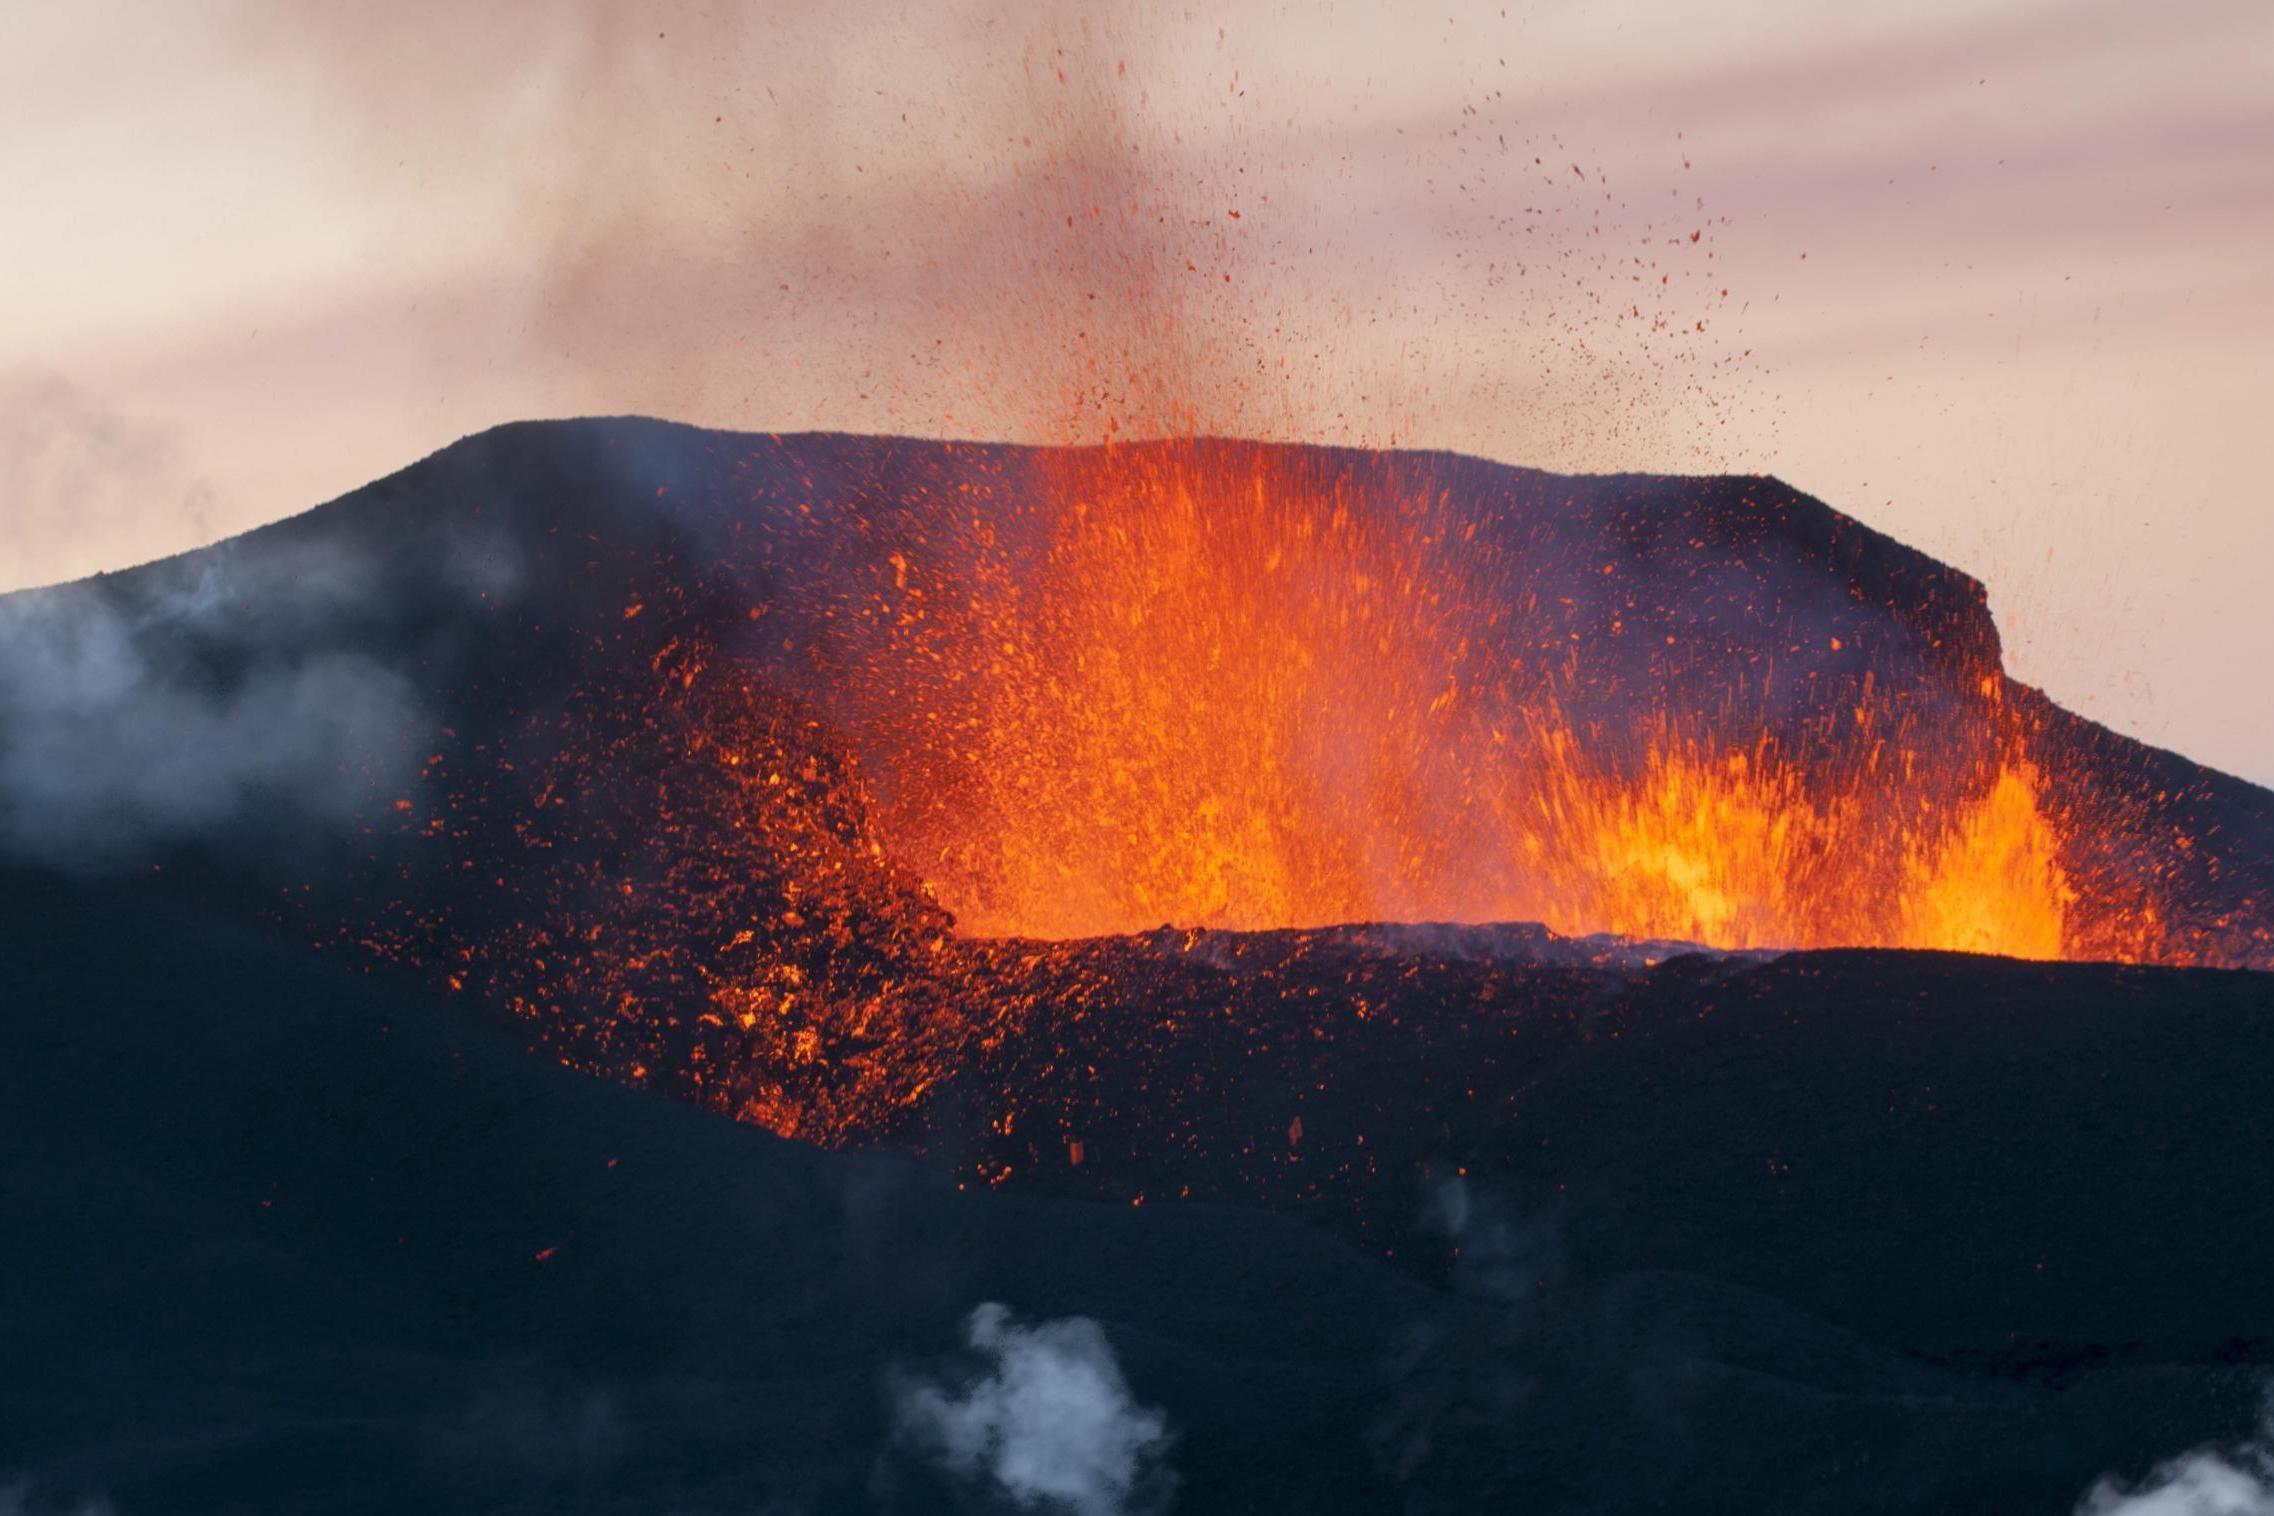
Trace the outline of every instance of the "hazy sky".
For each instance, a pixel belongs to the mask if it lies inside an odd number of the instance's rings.
[[[829,428],[1057,440],[1181,425],[1299,438],[1445,446],[1547,468],[1769,471],[1987,580],[2015,671],[2088,715],[2261,781],[2274,781],[2274,505],[2259,464],[2274,398],[2274,0],[1847,4],[1226,3],[1213,5],[711,4],[0,0],[0,587],[52,580],[172,552],[327,499],[473,430],[513,417],[631,411],[755,429]]]

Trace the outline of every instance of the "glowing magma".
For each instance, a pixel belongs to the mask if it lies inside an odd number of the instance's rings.
[[[1544,647],[1534,635],[1539,593],[1479,543],[1476,520],[1429,498],[1360,501],[1334,469],[1293,473],[1269,450],[1164,448],[1086,450],[1049,457],[1022,548],[893,557],[899,622],[843,679],[856,743],[881,755],[879,831],[973,934],[1070,937],[1184,924],[1253,929],[1367,920],[1539,920],[1556,929],[1745,946],[1902,945],[2028,956],[2154,957],[2155,914],[2136,889],[2074,877],[2063,819],[1993,676],[1932,699],[1888,697],[1868,676],[1835,714],[1774,732],[1735,701],[1708,711],[1593,698],[1597,653],[1578,638]]]

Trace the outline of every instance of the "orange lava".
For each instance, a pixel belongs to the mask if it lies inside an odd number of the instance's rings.
[[[1538,920],[1563,933],[1607,932],[1731,947],[1913,946],[2039,957],[2153,957],[2154,911],[2136,888],[2075,877],[2062,818],[1994,679],[1930,716],[1872,694],[1799,742],[1696,712],[1644,711],[1618,730],[1564,716],[1561,697],[1592,675],[1584,645],[1523,653],[1527,606],[1459,517],[1430,499],[1359,504],[1333,468],[1298,471],[1269,450],[1200,453],[1173,446],[1075,451],[1053,457],[1031,566],[973,570],[951,590],[928,584],[923,560],[894,559],[904,612],[866,719],[899,778],[879,796],[879,831],[972,934],[1066,938],[1176,925],[1258,929],[1370,920]]]
[[[1560,730],[1545,745],[1532,811],[1509,824],[1544,881],[1537,914],[1561,931],[1598,930],[1735,947],[1901,946],[2050,959],[2071,955],[2097,902],[2083,903],[2063,864],[2061,831],[2042,803],[2040,773],[2028,760],[1964,761],[1936,786],[1871,767],[1829,780],[1808,775],[1768,744],[1716,757],[1691,744],[1653,743],[1644,771],[1630,780],[1595,769]]]

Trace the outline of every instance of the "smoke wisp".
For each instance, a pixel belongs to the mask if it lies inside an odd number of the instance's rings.
[[[1021,1326],[999,1302],[976,1307],[966,1322],[966,1342],[985,1367],[959,1389],[913,1377],[897,1385],[892,1413],[898,1438],[959,1478],[983,1481],[1022,1507],[1080,1516],[1125,1516],[1166,1507],[1175,1479],[1164,1461],[1172,1436],[1162,1411],[1137,1404],[1104,1331],[1094,1321],[1076,1317]]]
[[[1502,1199],[1483,1191],[1458,1175],[1438,1180],[1427,1190],[1423,1221],[1452,1245],[1454,1260],[1454,1283],[1465,1291],[1514,1307],[1521,1305],[1557,1273],[1559,1251],[1553,1223],[1522,1217]]]
[[[2274,1516],[2274,1400],[2268,1401],[2255,1434],[2236,1447],[2202,1446],[2161,1464],[2137,1485],[2128,1485],[2112,1477],[2102,1477],[2076,1506],[2076,1516]]]
[[[357,645],[357,631],[386,614],[387,592],[358,554],[304,543],[232,543],[113,582],[95,581],[0,598],[0,852],[41,864],[91,872],[138,866],[173,846],[198,842],[290,851],[308,838],[339,833],[413,779],[423,700],[391,657]]]

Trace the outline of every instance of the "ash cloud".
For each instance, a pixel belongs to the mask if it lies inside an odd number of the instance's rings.
[[[1599,180],[1540,173],[1539,154],[1564,154],[1498,100],[1500,87],[1420,115],[1395,106],[1354,135],[1344,115],[1371,96],[1289,112],[1290,92],[1250,85],[1279,66],[1274,27],[1164,9],[970,3],[849,18],[846,6],[565,3],[295,5],[235,0],[220,11],[245,48],[322,79],[337,142],[374,187],[422,205],[442,188],[476,210],[451,241],[457,267],[407,312],[379,293],[368,317],[433,348],[432,365],[449,373],[535,365],[550,410],[645,411],[719,424],[1079,441],[1196,431],[1395,442],[1488,419],[1495,452],[1561,448],[1601,433],[1715,437],[1739,401],[1718,375],[1746,363],[1698,197],[1665,183],[1666,212],[1631,212]],[[1645,290],[1631,272],[1701,224],[1710,240]],[[1670,140],[1649,148],[1651,170],[1672,180],[1681,157]]]
[[[2075,1508],[2075,1516],[2274,1516],[2274,1398],[2270,1398],[2254,1434],[2237,1446],[2203,1446],[2161,1464],[2136,1485],[2128,1485],[2112,1477],[2104,1477],[2093,1486]]]
[[[966,1322],[966,1342],[983,1367],[955,1388],[934,1380],[903,1376],[894,1387],[893,1422],[899,1441],[958,1478],[979,1482],[1025,1509],[1081,1516],[1127,1516],[1165,1508],[1174,1491],[1174,1476],[1165,1461],[1172,1437],[1163,1412],[1137,1403],[1102,1328],[1079,1316],[1021,1326],[999,1302],[976,1307]]]

